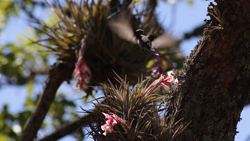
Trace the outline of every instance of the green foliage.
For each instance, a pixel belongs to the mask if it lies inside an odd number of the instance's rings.
[[[17,37],[7,37],[12,39],[16,38],[16,43],[10,43],[0,44],[0,65],[1,75],[4,75],[5,80],[0,82],[3,84],[9,84],[22,85],[28,83],[26,82],[34,81],[36,74],[46,74],[48,70],[47,57],[48,53],[45,52],[44,48],[40,47],[36,44],[31,44],[34,43],[30,40],[37,40],[41,34],[30,27],[25,28],[20,34],[14,33],[8,33],[8,35],[14,35]],[[13,32],[8,28],[11,28],[7,26],[10,18],[17,20],[21,16],[20,13],[26,13],[27,16],[25,21],[27,24],[26,20],[30,20],[34,21],[38,20],[34,15],[36,7],[42,7],[46,8],[43,2],[37,2],[30,0],[10,1],[12,0],[4,0],[0,2],[0,33],[3,29],[11,31],[8,32]]]
[[[16,125],[20,127],[20,128],[25,126],[23,125],[26,124],[27,120],[30,116],[31,115],[31,111],[24,111],[19,113],[15,115],[9,113],[8,109],[8,105],[4,105],[3,110],[0,114],[0,127],[1,139],[12,140],[18,140],[20,139],[20,135],[21,131],[20,132],[14,131],[14,125]],[[3,139],[2,137],[3,135]]]
[[[38,73],[42,74],[47,72],[48,71],[47,58],[47,53],[45,53],[43,48],[39,47],[36,45],[26,45],[31,43],[27,40],[20,40],[20,44],[18,45],[12,44],[10,43],[5,45],[4,49],[0,51],[0,64],[1,74],[7,77],[5,78],[7,79],[5,83],[21,85],[25,84],[28,82],[33,81],[36,74]]]
[[[12,15],[18,16],[18,11],[19,13],[20,8],[16,8],[15,6],[15,2],[8,0],[4,0],[0,2],[0,17],[3,17],[1,18],[0,18],[1,20],[1,22],[2,26],[1,24],[0,29],[2,29],[2,27],[8,23],[8,18],[11,14]]]
[[[8,106],[9,105],[4,105],[3,109],[4,110],[0,112],[0,127],[1,139],[12,140],[20,140],[20,136],[22,133],[27,123],[27,121],[30,117],[33,110],[34,111],[35,110],[35,106],[39,99],[40,95],[38,95],[34,98],[33,99],[30,95],[27,99],[24,105],[26,110],[19,112],[16,114],[9,113]],[[78,117],[76,114],[72,114],[73,111],[75,113],[75,109],[76,105],[73,101],[69,100],[62,94],[58,94],[57,98],[53,104],[52,104],[49,112],[47,116],[53,119],[53,121],[45,121],[42,127],[41,128],[42,131],[47,129],[47,127],[51,127],[51,122],[53,126],[53,127],[58,128],[62,125],[69,122],[73,119]],[[22,129],[21,130],[20,132],[16,132],[14,129],[14,125],[18,126]],[[83,138],[84,137],[82,129],[77,132],[81,135],[79,137]],[[70,114],[70,121],[69,118],[65,118],[65,116],[69,116]]]

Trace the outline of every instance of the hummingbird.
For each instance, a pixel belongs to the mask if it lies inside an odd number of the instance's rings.
[[[118,14],[116,19],[114,19],[110,20],[109,25],[110,28],[112,32],[116,34],[121,38],[125,40],[138,45],[142,50],[147,52],[151,52],[158,56],[159,55],[155,50],[156,47],[158,49],[173,45],[175,44],[175,41],[172,36],[171,36],[167,34],[163,34],[159,36],[149,35],[144,35],[144,30],[140,29],[138,29],[135,31],[133,31],[133,29],[129,21],[131,21],[127,17],[125,13],[126,12],[120,12],[122,13]]]
[[[152,52],[156,55],[159,55],[152,46],[151,42],[153,41],[154,37],[152,36],[147,36],[143,35],[144,31],[141,29],[137,29],[134,34],[137,40],[137,43],[140,48],[144,51],[149,52],[151,51]]]

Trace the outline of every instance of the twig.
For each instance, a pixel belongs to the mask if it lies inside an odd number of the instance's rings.
[[[91,117],[92,119],[92,115],[88,114],[89,115],[86,115],[81,118],[62,127],[53,133],[45,137],[38,141],[48,141],[57,140],[67,135],[73,133],[71,132],[76,132],[79,128],[87,125],[89,123],[87,122]]]
[[[33,141],[33,140],[36,136],[37,132],[41,126],[44,119],[50,107],[50,106],[54,100],[56,93],[57,90],[62,83],[63,81],[68,80],[70,79],[72,74],[75,67],[74,62],[75,64],[75,59],[69,59],[71,60],[66,60],[62,61],[60,60],[55,63],[50,70],[46,82],[42,96],[40,98],[35,111],[32,115],[29,121],[21,139],[21,141]]]

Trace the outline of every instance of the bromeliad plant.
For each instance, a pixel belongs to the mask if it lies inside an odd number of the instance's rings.
[[[58,1],[58,9],[51,5],[50,6],[59,18],[58,23],[52,27],[42,23],[42,29],[38,28],[36,29],[50,37],[49,38],[36,42],[39,44],[44,46],[59,55],[59,60],[71,59],[73,63],[77,64],[73,75],[77,80],[77,86],[81,89],[85,91],[88,95],[92,94],[92,86],[96,86],[103,82],[106,82],[108,77],[113,84],[117,83],[114,79],[113,69],[120,76],[124,77],[126,74],[130,84],[136,84],[138,76],[142,75],[145,76],[149,75],[148,67],[152,66],[152,62],[158,61],[159,59],[154,60],[155,58],[155,54],[144,52],[136,45],[127,42],[121,39],[111,32],[110,28],[108,26],[108,21],[118,14],[125,6],[130,4],[131,1],[125,1],[122,3],[118,0],[105,0],[107,1],[100,0],[96,1],[80,0],[80,2],[66,0],[66,8],[63,8]],[[163,33],[163,29],[159,24],[155,15],[153,14],[155,6],[154,7],[150,1],[143,4],[146,6],[139,10],[131,6],[130,9],[136,11],[132,14],[130,13],[132,28],[142,28],[146,33],[158,35]],[[172,56],[178,59],[176,67],[180,67],[184,56],[176,56],[174,53]],[[53,47],[41,43],[41,41],[48,41],[54,45]],[[159,53],[163,56],[167,52],[163,49]],[[159,66],[153,66],[157,69],[163,69]],[[179,48],[173,48],[169,50],[177,50]],[[165,65],[168,69],[171,67]]]
[[[177,85],[175,79],[170,76],[166,78],[165,79],[162,75],[151,84],[147,87],[148,79],[142,81],[134,86],[132,90],[126,79],[124,80],[118,77],[117,81],[118,81],[120,85],[119,87],[115,86],[109,81],[109,85],[105,84],[102,84],[101,87],[104,93],[103,101],[98,98],[96,103],[92,103],[95,105],[95,110],[91,111],[87,111],[83,109],[86,113],[91,114],[93,118],[88,121],[91,131],[89,131],[89,135],[95,140],[123,140],[129,141],[136,140],[140,141],[151,140],[165,141],[174,140],[175,136],[179,133],[185,128],[184,124],[180,121],[174,122],[174,116],[170,117],[167,117],[168,107],[171,102],[171,89],[172,86],[176,87]],[[163,87],[169,90],[169,92],[163,95],[161,94],[155,94],[154,91],[159,87]]]

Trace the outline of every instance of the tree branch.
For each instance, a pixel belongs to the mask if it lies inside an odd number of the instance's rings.
[[[46,81],[46,85],[44,88],[43,94],[40,98],[35,111],[32,115],[29,121],[21,139],[21,141],[33,141],[33,140],[36,136],[37,132],[41,126],[42,123],[55,97],[56,93],[57,90],[63,81],[68,80],[70,79],[72,74],[75,67],[74,62],[75,64],[75,59],[70,59],[72,60],[67,60],[63,61],[59,60],[58,62],[53,65],[49,72],[49,74]]]
[[[250,78],[250,58],[249,54],[250,50],[250,30],[248,30],[250,26],[249,14],[250,12],[250,4],[248,0],[239,0],[237,5],[234,0],[223,1],[217,0],[217,6],[211,4],[208,11],[218,17],[210,16],[211,20],[207,21],[208,29],[201,40],[184,63],[184,70],[178,74],[179,85],[174,94],[172,107],[170,109],[169,114],[173,114],[176,110],[180,112],[176,116],[176,120],[183,118],[186,123],[191,122],[176,140],[178,141],[195,140],[193,141],[204,140],[233,141],[236,133],[236,128],[237,124],[240,119],[240,114],[249,97],[250,87],[249,88]]]
[[[53,133],[45,137],[38,141],[48,141],[57,140],[67,135],[77,131],[80,127],[83,127],[88,125],[88,124],[87,120],[88,122],[92,117],[92,115],[88,114],[86,115],[81,118],[62,127]]]

